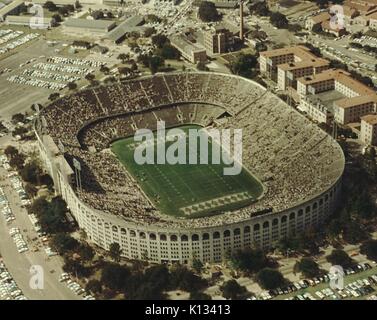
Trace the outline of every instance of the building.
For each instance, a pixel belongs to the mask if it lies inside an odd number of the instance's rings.
[[[361,117],[361,126],[359,139],[365,144],[368,145],[377,145],[377,115],[375,114],[370,114],[365,116]]]
[[[290,88],[296,89],[296,79],[300,77],[316,74],[328,69],[330,63],[326,60],[315,56],[307,47],[301,46],[292,47],[266,51],[260,53],[260,72],[277,83],[278,89],[285,90],[289,87]]]
[[[337,37],[339,37],[346,34],[347,32],[345,27],[347,25],[341,26],[335,28],[332,26],[330,21],[325,21],[321,23],[322,31],[335,35]]]
[[[129,18],[122,22],[112,30],[111,31],[107,36],[108,39],[115,43],[119,43],[124,40],[127,35],[133,32],[143,33],[146,29],[143,25],[145,21],[143,17],[138,15],[136,15]]]
[[[377,30],[377,9],[375,13],[374,11],[370,16],[369,14],[369,25],[371,29]]]
[[[364,15],[366,14],[377,7],[377,2],[374,0],[347,0],[343,2],[342,7],[345,8],[354,9],[358,11],[360,13],[358,14]]]
[[[84,32],[92,34],[101,35],[105,35],[111,31],[116,25],[114,21],[104,20],[94,20],[86,19],[72,18],[68,18],[63,24],[65,32],[69,33],[73,33],[82,35]]]
[[[34,28],[38,28],[43,29],[49,28],[55,25],[55,20],[52,18],[38,18],[31,16],[27,15],[23,16],[11,15],[7,15],[5,22],[8,26],[9,25],[30,26]]]
[[[175,36],[170,39],[171,45],[175,47],[181,54],[183,58],[194,64],[198,63],[199,62],[205,62],[207,59],[206,49],[200,47],[196,44],[191,42],[183,35],[178,35],[180,36]]]
[[[336,69],[331,69],[318,74],[297,79],[297,91],[300,98],[300,104],[299,108],[312,116],[315,121],[327,122],[328,118],[324,121],[324,115],[329,113],[333,114],[335,121],[341,124],[346,124],[354,122],[360,122],[360,117],[376,111],[377,94],[372,89],[352,78],[348,72]]]
[[[5,20],[7,15],[16,15],[20,13],[19,10],[19,9],[23,4],[24,6],[24,1],[22,0],[14,0],[14,1],[4,6],[0,9],[0,22],[6,21]]]
[[[322,22],[330,20],[331,15],[327,12],[323,12],[319,14],[314,16],[308,17],[305,22],[305,28],[309,30],[310,31],[316,26],[320,26]]]
[[[228,52],[233,45],[234,41],[233,33],[227,29],[223,27],[218,26],[213,29],[204,33],[204,45],[208,55],[220,54]]]

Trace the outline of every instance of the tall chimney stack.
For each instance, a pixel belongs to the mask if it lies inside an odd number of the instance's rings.
[[[240,33],[239,35],[242,42],[244,39],[243,28],[244,30],[243,14],[243,0],[241,0],[240,3]]]

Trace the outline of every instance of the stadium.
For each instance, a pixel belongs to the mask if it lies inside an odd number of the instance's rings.
[[[119,243],[124,257],[159,263],[168,262],[191,263],[195,257],[204,262],[221,262],[230,253],[243,247],[256,246],[265,249],[271,248],[281,239],[320,224],[332,213],[341,195],[341,179],[345,163],[343,153],[336,141],[294,109],[256,82],[237,76],[213,73],[184,72],[162,74],[86,89],[58,99],[40,111],[35,126],[41,157],[55,184],[56,192],[63,197],[80,227],[85,230],[89,240],[107,251],[111,243]],[[137,167],[131,156],[135,146],[132,138],[138,128],[156,129],[157,121],[164,121],[167,128],[179,127],[185,130],[196,127],[225,129],[240,128],[243,133],[242,172],[237,176],[223,176],[219,174],[225,164],[192,166],[146,165]]]

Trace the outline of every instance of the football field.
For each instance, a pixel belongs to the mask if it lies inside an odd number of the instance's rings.
[[[138,164],[134,159],[135,148],[141,142],[135,142],[133,136],[114,142],[111,147],[113,152],[137,182],[147,196],[162,213],[189,218],[208,216],[242,207],[253,202],[262,194],[263,190],[262,184],[243,168],[239,175],[223,175],[223,167],[231,167],[221,161],[220,164],[211,164],[213,142],[209,138],[208,145],[209,164]],[[193,125],[178,127],[186,133],[191,129],[197,129],[201,127]],[[186,146],[187,158],[191,151],[187,142]],[[199,154],[200,144],[198,139],[197,154]],[[154,149],[156,159],[157,148]],[[165,143],[167,149],[170,143]]]

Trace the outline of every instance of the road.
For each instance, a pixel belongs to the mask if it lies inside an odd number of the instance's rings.
[[[2,166],[0,169],[0,185],[4,190],[9,202],[13,213],[16,219],[10,223],[6,223],[3,215],[0,216],[0,233],[1,237],[0,246],[0,252],[8,270],[23,293],[28,299],[37,300],[78,300],[82,299],[74,293],[62,283],[57,280],[62,272],[62,258],[58,256],[48,258],[38,237],[28,217],[26,210],[20,207],[18,194],[11,187],[10,182],[6,176],[6,172]],[[44,271],[44,289],[32,289],[29,283],[31,278],[30,269],[31,265],[37,265],[42,267]],[[29,247],[29,251],[19,254],[12,239],[9,234],[10,227],[18,227]],[[31,250],[36,246],[41,247],[37,253]],[[38,239],[33,241],[32,239]]]

